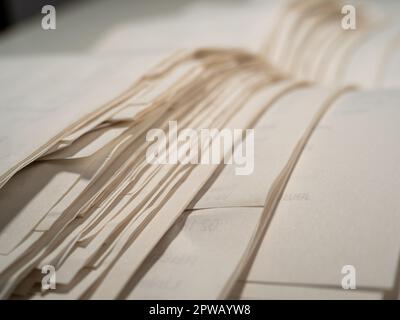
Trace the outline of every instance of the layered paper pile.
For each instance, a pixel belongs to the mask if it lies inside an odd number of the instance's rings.
[[[31,299],[115,299],[320,298],[377,299],[398,297],[400,238],[400,155],[399,150],[400,90],[400,36],[399,11],[388,3],[354,3],[357,14],[357,29],[345,30],[342,26],[342,1],[307,0],[284,2],[251,1],[241,4],[193,4],[155,21],[132,21],[109,33],[89,54],[65,55],[12,56],[7,53],[21,47],[24,37],[17,34],[0,45],[0,82],[3,88],[0,100],[0,298]],[[200,143],[192,137],[181,138],[171,130],[171,122],[176,122],[179,130],[223,129],[242,130],[218,151],[215,161],[200,162],[200,155],[210,155],[218,134]],[[157,150],[159,157],[175,161],[150,163],[147,155],[155,143],[149,137],[154,129],[169,133],[167,148]],[[352,265],[357,272],[357,290],[342,290],[342,267]],[[56,288],[44,289],[42,267],[51,265],[55,270]],[[237,174],[250,163],[224,163],[224,159],[233,157],[233,151],[250,160],[251,172]],[[64,15],[64,24],[73,23],[74,15]],[[109,4],[105,2],[92,10],[105,10]],[[193,143],[197,149],[195,154],[188,152]]]

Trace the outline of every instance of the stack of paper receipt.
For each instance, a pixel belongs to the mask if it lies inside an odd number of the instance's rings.
[[[400,152],[400,46],[399,10],[376,1],[352,2],[357,14],[357,28],[351,31],[343,27],[343,2],[334,0],[252,1],[244,3],[194,3],[152,22],[132,21],[112,30],[87,53],[67,54],[9,55],[27,39],[20,33],[0,43],[0,240],[0,299],[393,299],[399,297],[400,257]],[[93,16],[109,5],[105,1],[93,7]],[[63,24],[74,23],[75,15],[63,15]],[[207,16],[210,25],[201,26]]]

